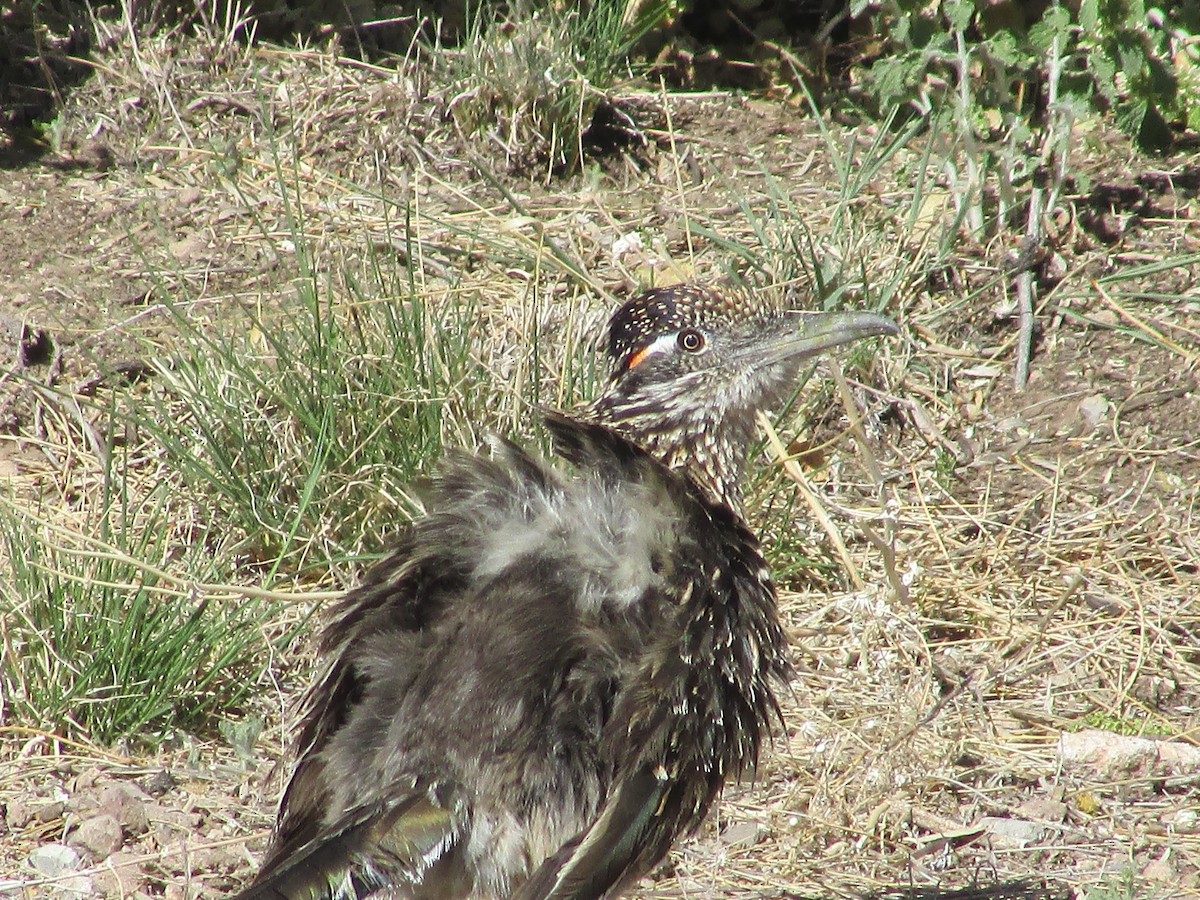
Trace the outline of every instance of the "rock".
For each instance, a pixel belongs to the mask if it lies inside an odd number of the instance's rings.
[[[1148,879],[1166,884],[1178,884],[1179,872],[1174,860],[1172,852],[1169,848],[1159,858],[1152,861],[1142,869],[1142,876]]]
[[[194,834],[200,827],[203,820],[200,814],[162,806],[156,803],[147,804],[146,810],[150,825],[152,843],[162,850],[171,846],[179,834]]]
[[[1087,768],[1105,780],[1119,780],[1130,776],[1145,777],[1160,777],[1174,775],[1192,776],[1200,767],[1200,748],[1179,742],[1113,734],[1109,732],[1088,729],[1075,733],[1064,732],[1060,737],[1060,758],[1065,767],[1072,769]]]
[[[216,873],[231,873],[245,868],[245,850],[235,844],[227,846],[198,846],[193,844],[175,857],[175,862],[191,867],[193,871],[203,872],[211,876]]]
[[[1026,820],[1002,817],[984,816],[977,823],[989,833],[993,846],[1001,848],[1024,848],[1035,845],[1045,840],[1047,836],[1047,830],[1044,826]]]
[[[721,842],[729,846],[751,847],[760,842],[766,834],[766,830],[758,823],[751,821],[741,821],[733,824],[723,830],[720,835]]]
[[[107,785],[101,793],[99,803],[100,812],[111,816],[117,820],[128,835],[142,835],[150,828],[147,807],[150,798],[136,785],[124,782]]]
[[[1090,430],[1094,430],[1104,423],[1109,417],[1112,407],[1108,400],[1102,395],[1097,394],[1085,399],[1078,404],[1078,412]]]
[[[103,776],[99,769],[90,767],[82,770],[73,780],[69,787],[69,791],[73,794],[77,794],[82,792],[91,790],[102,780]]]
[[[30,854],[28,861],[35,871],[46,877],[53,878],[79,869],[81,860],[78,853],[71,847],[61,844],[54,843],[43,845],[37,848]]]
[[[96,890],[104,897],[127,898],[146,891],[148,882],[147,877],[140,867],[144,860],[139,854],[126,850],[119,850],[114,853],[99,867],[93,872],[92,879]]]
[[[1057,823],[1061,823],[1066,820],[1068,812],[1068,804],[1050,798],[1034,797],[1019,806],[1016,811],[1018,817],[1031,820]]]
[[[202,816],[197,813],[165,806],[155,803],[146,805],[146,812],[149,822],[153,825],[165,826],[169,830],[192,832],[199,828],[202,823]]]
[[[1169,817],[1167,824],[1175,834],[1193,834],[1200,833],[1200,809],[1184,808],[1176,811]]]
[[[143,781],[141,784],[146,793],[154,797],[158,797],[167,793],[176,787],[177,783],[175,779],[168,770],[162,769]]]
[[[71,834],[67,840],[70,845],[86,852],[92,859],[97,861],[105,859],[122,846],[123,836],[121,824],[113,815],[101,814],[85,819]]]
[[[58,896],[88,896],[92,893],[91,877],[83,875],[71,875],[79,870],[80,862],[78,853],[64,844],[44,844],[29,855],[29,863],[37,874],[47,878],[54,878],[53,887],[48,890],[47,894]]]
[[[44,804],[37,809],[35,816],[38,821],[44,823],[52,822],[62,817],[66,807],[65,801],[56,800]]]
[[[64,899],[89,897],[94,895],[94,887],[90,878],[83,875],[74,875],[56,881],[50,890],[51,896]]]
[[[13,798],[7,802],[5,812],[5,822],[10,829],[18,829],[23,828],[31,822],[35,815],[35,811],[31,804],[19,798]]]

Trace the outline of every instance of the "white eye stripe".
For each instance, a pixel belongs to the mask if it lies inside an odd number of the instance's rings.
[[[643,352],[646,356],[658,354],[665,351],[674,349],[676,342],[676,337],[672,334],[666,334],[658,337],[647,346]]]

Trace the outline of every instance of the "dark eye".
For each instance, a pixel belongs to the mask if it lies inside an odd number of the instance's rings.
[[[687,352],[693,353],[697,353],[705,347],[706,340],[702,333],[694,329],[683,329],[678,336],[678,345]]]

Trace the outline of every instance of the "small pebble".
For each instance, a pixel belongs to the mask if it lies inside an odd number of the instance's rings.
[[[98,861],[105,859],[122,845],[123,835],[120,822],[113,816],[106,814],[101,814],[86,819],[70,834],[68,841],[71,846],[83,850],[93,859]]]
[[[1200,808],[1184,808],[1175,812],[1168,822],[1171,829],[1178,834],[1193,834],[1200,833]]]
[[[168,770],[163,769],[143,781],[142,786],[150,796],[157,797],[164,795],[176,787],[177,783],[175,779]]]
[[[51,801],[40,806],[35,814],[38,821],[45,823],[52,822],[62,817],[66,805],[64,801]]]
[[[76,870],[80,867],[80,855],[72,848],[62,844],[53,843],[43,845],[35,849],[30,855],[28,859],[29,864],[41,875],[52,878]]]
[[[7,826],[11,829],[18,829],[23,828],[31,822],[35,815],[35,811],[31,804],[19,798],[13,798],[6,803],[5,819]]]
[[[49,892],[51,896],[65,900],[72,898],[94,897],[95,892],[93,884],[89,877],[82,875],[74,875],[56,881]]]

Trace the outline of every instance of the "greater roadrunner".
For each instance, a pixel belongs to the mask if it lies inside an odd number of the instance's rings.
[[[423,518],[406,529],[398,548],[337,605],[320,641],[325,667],[305,699],[296,764],[261,871],[240,900],[365,895],[383,888],[402,898],[601,898],[614,896],[663,858],[677,837],[696,828],[727,780],[752,766],[779,710],[773,688],[790,673],[772,579],[757,540],[741,518],[742,476],[758,410],[787,399],[803,360],[827,348],[867,336],[897,333],[889,319],[865,312],[800,315],[747,295],[679,285],[649,291],[621,306],[609,323],[608,354],[613,372],[600,399],[574,414],[546,416],[558,453],[572,465],[567,475],[509,441],[494,440],[490,457],[454,454],[442,464]]]

